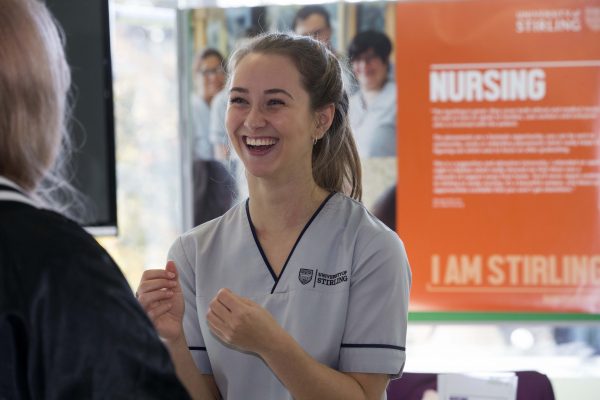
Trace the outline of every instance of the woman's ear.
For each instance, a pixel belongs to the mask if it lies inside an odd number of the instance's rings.
[[[317,139],[321,139],[329,129],[332,124],[335,112],[335,105],[332,103],[326,105],[320,109],[316,111],[317,129]]]

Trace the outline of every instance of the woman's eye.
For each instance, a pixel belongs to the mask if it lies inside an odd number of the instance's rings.
[[[282,100],[278,99],[271,99],[267,101],[267,104],[271,106],[276,105],[283,105],[286,103]]]
[[[245,99],[244,99],[240,97],[233,97],[229,99],[230,104],[244,104],[246,102]]]

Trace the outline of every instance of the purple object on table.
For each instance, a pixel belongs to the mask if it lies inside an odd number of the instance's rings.
[[[433,373],[403,373],[401,378],[391,381],[387,389],[388,400],[421,400],[425,391],[430,389],[437,390],[437,374]],[[547,376],[535,371],[515,371],[518,377],[517,392],[516,400],[555,400],[553,389],[550,381]]]

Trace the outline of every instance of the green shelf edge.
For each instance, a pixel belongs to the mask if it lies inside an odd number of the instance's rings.
[[[530,313],[526,312],[522,313],[508,312],[409,312],[408,318],[409,322],[587,322],[600,321],[600,314],[562,313]]]

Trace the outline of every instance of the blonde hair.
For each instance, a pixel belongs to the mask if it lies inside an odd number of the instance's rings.
[[[318,41],[309,37],[285,33],[266,33],[248,41],[231,56],[229,71],[234,71],[239,62],[247,55],[251,53],[274,54],[288,57],[294,63],[302,78],[302,83],[310,98],[312,110],[317,110],[334,103],[335,111],[332,125],[322,138],[313,146],[312,159],[312,171],[315,182],[325,190],[342,192],[355,199],[360,200],[362,195],[361,171],[360,160],[348,119],[348,97],[343,84],[341,64],[332,52],[324,45]]]
[[[0,174],[12,180],[45,203],[52,203],[52,191],[57,188],[70,186],[63,177],[68,152],[60,151],[70,147],[67,132],[68,106],[67,95],[70,84],[70,74],[63,48],[62,33],[44,4],[35,0],[0,0],[0,82]]]

